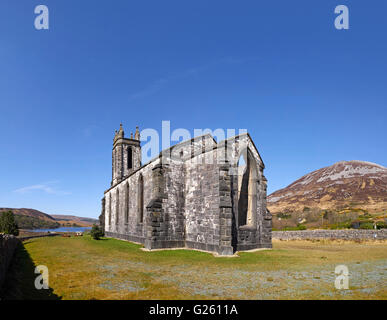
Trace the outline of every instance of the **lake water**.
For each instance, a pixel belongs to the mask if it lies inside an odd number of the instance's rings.
[[[83,232],[87,230],[91,230],[91,227],[58,227],[60,228],[52,229],[37,229],[29,230],[27,231],[36,232]]]

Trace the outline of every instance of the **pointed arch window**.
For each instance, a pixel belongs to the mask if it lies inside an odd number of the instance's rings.
[[[133,167],[133,152],[132,147],[128,147],[127,152],[127,157],[128,169],[132,169]]]
[[[111,193],[109,193],[109,203],[108,216],[109,214],[108,219],[109,227],[111,226],[111,222],[112,210],[112,200]]]
[[[138,202],[138,222],[141,223],[143,222],[144,213],[143,215],[144,207],[144,185],[143,178],[142,174],[140,174],[138,182],[138,194],[137,192],[138,199],[137,204]]]
[[[117,188],[116,195],[116,225],[120,224],[119,223],[119,188]]]
[[[129,217],[129,181],[126,185],[125,192],[125,223],[128,223]]]
[[[246,148],[242,153],[239,159],[238,164],[238,226],[254,226],[256,220],[257,210],[257,185],[258,171],[256,162],[250,151]]]

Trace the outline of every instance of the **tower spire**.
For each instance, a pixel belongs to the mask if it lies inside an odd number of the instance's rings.
[[[136,128],[134,139],[136,140],[140,140],[140,135],[139,128],[137,125]]]
[[[123,127],[121,122],[120,124],[120,128],[118,132],[118,136],[122,138],[124,137],[124,132]]]

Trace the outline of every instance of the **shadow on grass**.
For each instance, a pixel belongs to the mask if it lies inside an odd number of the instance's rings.
[[[53,293],[53,288],[39,290],[35,288],[35,279],[39,276],[34,272],[36,266],[32,260],[28,252],[25,248],[23,243],[20,243],[17,247],[12,261],[0,296],[2,300],[60,300],[61,297]]]

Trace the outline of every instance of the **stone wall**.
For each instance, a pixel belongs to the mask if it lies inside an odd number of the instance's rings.
[[[106,235],[132,241],[144,243],[146,234],[146,207],[151,201],[153,197],[153,186],[152,182],[153,172],[153,168],[159,164],[159,159],[157,159],[133,173],[133,174],[108,190],[105,194],[104,207],[105,229]],[[139,183],[140,175],[142,176],[143,184],[143,206],[142,219],[141,221],[139,210]],[[133,236],[128,240],[127,235]]]
[[[185,162],[186,181],[185,182],[185,199],[186,241],[212,245],[219,245],[220,236],[219,223],[219,170],[216,161],[216,153],[214,156],[214,164],[208,164],[204,162],[204,153]],[[209,153],[215,153],[213,150]]]
[[[181,161],[172,161],[171,163],[162,167],[154,170],[154,197],[161,199],[165,220],[164,226],[167,229],[162,232],[165,232],[165,240],[172,242],[174,241],[178,242],[171,246],[181,245],[181,241],[184,241],[184,190],[185,172],[183,164]]]
[[[29,236],[19,237],[20,240],[23,241],[36,238],[49,237],[63,236],[62,235],[61,233],[46,233],[48,234],[39,235],[35,235]]]
[[[12,260],[15,250],[20,241],[19,239],[13,236],[8,235],[0,234],[0,290],[4,282],[8,269],[9,266]]]
[[[354,240],[387,240],[387,229],[377,230],[369,230],[349,229],[347,230],[314,230],[292,231],[272,231],[272,239],[283,240],[301,240],[324,239],[331,239]]]

